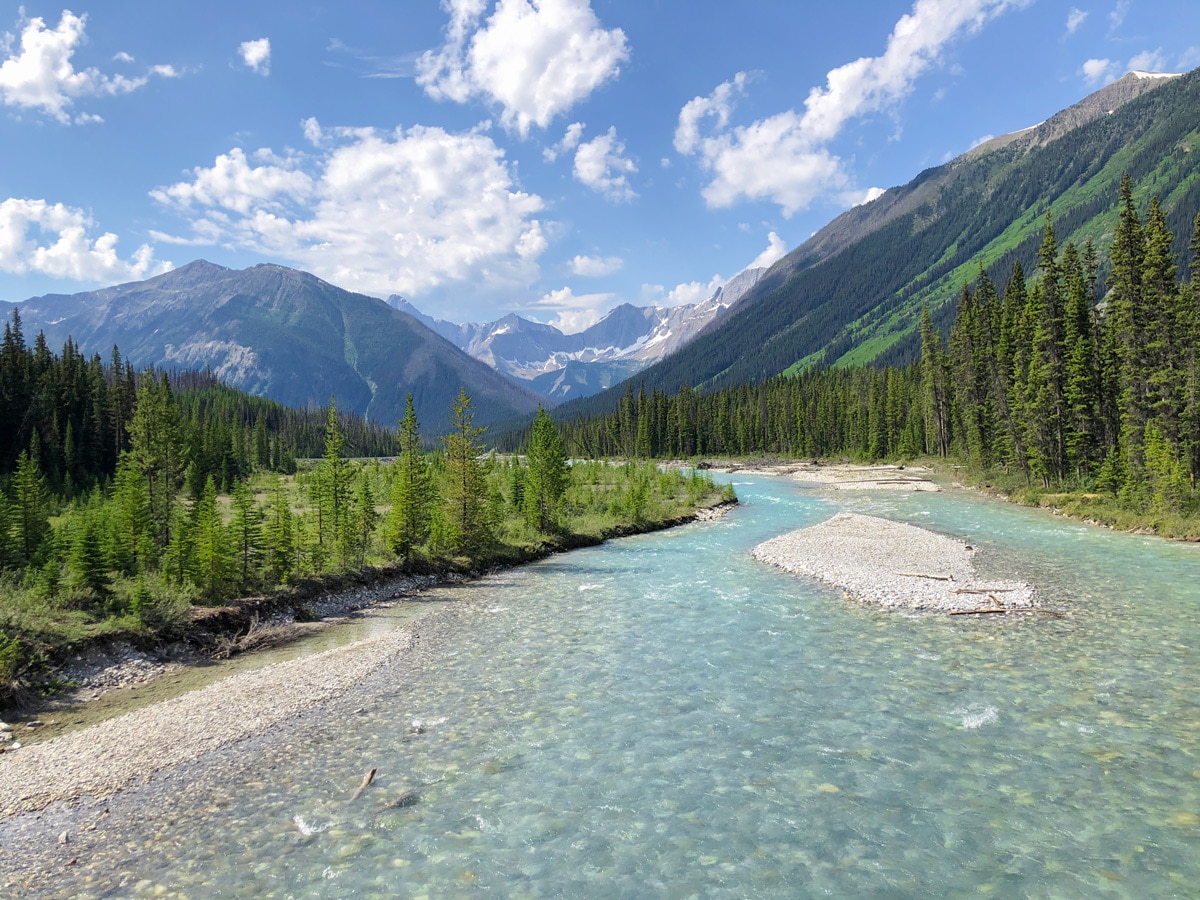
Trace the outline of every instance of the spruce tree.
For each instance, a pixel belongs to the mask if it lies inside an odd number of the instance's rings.
[[[474,412],[472,401],[462,387],[452,405],[449,434],[444,436],[446,477],[445,506],[449,545],[457,552],[469,553],[484,547],[491,538],[486,515],[487,491],[482,467],[478,458],[484,449],[478,442],[484,429],[473,424]]]
[[[926,414],[926,453],[935,453],[942,457],[948,456],[950,448],[950,411],[941,336],[934,329],[928,308],[922,305],[920,324],[922,378]]]
[[[258,576],[264,551],[261,515],[253,495],[245,481],[237,481],[232,492],[232,516],[228,529],[228,539],[237,575],[238,588],[244,591],[258,584]]]
[[[151,371],[142,377],[129,429],[131,461],[139,468],[149,484],[150,518],[157,547],[166,546],[172,508],[180,487],[185,465],[180,412],[165,372],[156,379]]]
[[[558,527],[559,506],[565,491],[568,477],[566,456],[561,435],[553,420],[543,407],[539,405],[532,427],[528,450],[523,494],[525,518],[530,526],[542,532],[550,532]]]
[[[436,502],[435,490],[427,459],[421,446],[419,428],[411,393],[406,399],[406,409],[397,434],[399,454],[395,462],[391,499],[392,507],[385,525],[386,540],[392,551],[402,556],[408,563],[414,550],[426,541],[429,534],[431,509]]]
[[[230,553],[217,502],[217,492],[214,478],[210,475],[207,480],[201,498],[197,501],[193,510],[192,532],[194,537],[193,570],[193,580],[207,600],[217,600],[225,596],[228,582],[230,563]]]
[[[23,450],[18,458],[18,464],[13,480],[14,507],[10,532],[14,546],[22,562],[27,564],[33,561],[36,554],[49,532],[47,493],[43,476],[34,456]]]
[[[292,511],[281,479],[276,475],[272,482],[266,528],[266,563],[269,580],[273,584],[283,583],[295,570],[296,538]]]

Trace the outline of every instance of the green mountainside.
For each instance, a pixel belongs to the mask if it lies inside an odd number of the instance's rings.
[[[432,430],[441,426],[460,387],[464,387],[478,404],[480,425],[530,414],[546,399],[518,385],[441,338],[411,316],[375,298],[346,291],[306,273],[276,265],[259,265],[239,272],[199,260],[153,279],[72,295],[50,295],[0,307],[5,316],[18,307],[27,335],[43,331],[50,347],[60,347],[70,336],[83,355],[108,354],[115,344],[134,366],[184,370],[210,368],[215,376],[230,385],[293,407],[324,406],[335,396],[339,408],[391,427],[404,415],[406,393],[412,392],[419,419]]]
[[[1190,216],[1200,205],[1200,69],[1176,78],[1133,73],[1032,129],[992,141],[840,216],[774,266],[726,319],[674,355],[636,375],[634,385],[671,393],[686,385],[712,389],[757,382],[775,375],[814,367],[906,362],[916,356],[920,309],[927,304],[941,329],[949,328],[958,291],[984,271],[1003,284],[1017,259],[1031,273],[1048,211],[1061,242],[1093,240],[1103,259],[1116,224],[1118,187],[1123,172],[1131,174],[1140,205],[1157,195],[1181,254],[1191,232]],[[563,418],[612,410],[626,389],[624,383],[604,394],[560,407]]]

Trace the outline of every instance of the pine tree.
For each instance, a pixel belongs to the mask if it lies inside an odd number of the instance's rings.
[[[149,486],[144,474],[128,453],[123,453],[118,463],[112,491],[112,505],[109,534],[111,539],[110,554],[115,568],[127,576],[150,568],[156,557],[153,524],[151,520]]]
[[[94,599],[103,600],[109,595],[111,585],[108,561],[102,546],[99,525],[93,512],[88,510],[75,525],[67,560],[67,566],[70,584],[89,593]]]
[[[947,387],[941,337],[935,330],[927,307],[922,305],[920,324],[922,377],[926,414],[926,453],[936,453],[943,458],[949,455],[950,446],[949,397]]]
[[[1063,397],[1066,410],[1066,448],[1069,465],[1081,479],[1091,474],[1099,449],[1099,385],[1097,374],[1096,330],[1088,294],[1088,276],[1072,245],[1068,244],[1064,257],[1066,300],[1064,319],[1064,342],[1067,354],[1064,366],[1064,382]]]
[[[23,450],[18,459],[17,469],[13,478],[14,507],[11,529],[13,544],[22,562],[31,563],[49,532],[46,489],[44,479],[35,457]]]
[[[451,408],[450,433],[444,436],[446,477],[445,506],[447,521],[447,535],[451,548],[458,552],[472,552],[484,546],[491,538],[486,516],[487,491],[482,468],[478,459],[483,450],[478,441],[484,429],[473,424],[475,414],[471,399],[462,387]]]
[[[217,492],[214,478],[210,475],[207,480],[201,498],[197,501],[193,510],[192,532],[194,537],[193,570],[193,580],[208,600],[216,600],[225,596],[229,574],[230,554],[217,502]]]
[[[165,372],[156,378],[148,371],[142,379],[129,428],[131,461],[139,468],[149,484],[150,518],[157,547],[166,546],[173,504],[178,494],[185,465],[180,412]]]
[[[429,536],[431,510],[436,502],[435,491],[429,465],[420,443],[419,424],[415,413],[411,393],[407,398],[404,418],[400,421],[398,434],[399,454],[395,463],[391,499],[392,507],[385,525],[386,540],[392,551],[402,556],[407,563],[414,549],[421,545]]]
[[[1120,447],[1125,459],[1124,469],[1136,478],[1142,464],[1143,431],[1148,417],[1145,348],[1146,333],[1142,286],[1145,252],[1142,226],[1134,205],[1131,180],[1126,172],[1121,182],[1117,230],[1110,251],[1111,269],[1109,280],[1108,306],[1117,371],[1119,430]]]
[[[353,475],[350,465],[342,456],[345,444],[345,436],[338,420],[335,400],[331,398],[327,418],[323,460],[313,473],[313,493],[317,508],[318,540],[325,557],[334,556],[343,569],[347,563],[347,547],[342,539],[346,531],[349,511],[351,482]]]
[[[566,488],[568,476],[567,462],[561,434],[550,416],[540,404],[533,423],[527,455],[527,465],[524,483],[524,508],[526,521],[532,527],[542,532],[549,532],[558,527],[559,506]]]
[[[295,570],[296,560],[296,547],[295,530],[292,511],[281,479],[276,475],[272,483],[266,530],[266,563],[269,580],[273,584],[283,583]]]
[[[257,584],[259,580],[258,575],[264,551],[262,528],[262,515],[246,482],[238,480],[232,492],[232,516],[228,529],[228,540],[233,556],[234,565],[237,572],[237,585],[240,590],[245,590]]]
[[[376,506],[374,493],[371,487],[370,479],[366,472],[362,472],[357,480],[357,486],[352,500],[350,513],[347,519],[347,529],[344,539],[351,555],[359,567],[365,566],[366,556],[370,546],[371,540],[380,518]]]

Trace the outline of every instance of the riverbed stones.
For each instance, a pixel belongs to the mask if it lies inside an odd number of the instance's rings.
[[[752,557],[795,574],[811,577],[840,589],[852,600],[892,608],[950,612],[991,608],[1028,608],[1035,604],[1034,587],[1019,581],[979,579],[973,566],[974,549],[967,543],[917,527],[881,518],[851,513],[840,513],[822,523],[785,534],[754,547]]]

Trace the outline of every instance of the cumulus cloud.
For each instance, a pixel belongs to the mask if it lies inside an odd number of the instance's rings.
[[[615,203],[629,202],[638,196],[629,184],[627,176],[638,171],[636,165],[625,156],[626,147],[619,139],[614,125],[608,132],[578,146],[574,161],[574,177],[583,184]]]
[[[176,71],[168,66],[153,66],[147,75],[134,78],[105,74],[93,67],[77,71],[71,61],[75,51],[85,38],[86,16],[77,16],[67,9],[62,13],[58,26],[51,30],[41,17],[26,20],[20,36],[18,49],[11,51],[16,35],[6,34],[0,44],[6,56],[0,67],[0,97],[6,105],[43,112],[65,125],[73,120],[68,110],[78,98],[128,93],[144,86],[152,75],[175,77]],[[73,117],[80,124],[102,120],[94,114],[83,113]],[[118,53],[116,59],[122,62],[133,62],[128,53]]]
[[[768,234],[768,247],[749,264],[748,268],[768,268],[787,254],[787,245],[774,230]]]
[[[1081,73],[1089,84],[1096,85],[1102,82],[1107,83],[1115,80],[1119,65],[1108,58],[1093,58],[1085,61],[1081,68]]]
[[[151,191],[151,197],[190,219],[190,233],[176,238],[187,242],[227,245],[290,261],[340,286],[381,295],[397,293],[416,298],[448,285],[487,285],[498,291],[527,287],[539,277],[538,260],[548,243],[538,216],[544,205],[540,197],[521,191],[503,151],[485,133],[455,133],[423,125],[386,132],[370,129],[322,129],[314,119],[303,123],[306,133],[322,136],[320,149],[312,156],[292,151],[282,156],[265,149],[249,155],[239,147],[217,157],[211,166],[196,167],[186,180]]]
[[[574,151],[580,144],[585,127],[583,123],[577,122],[569,125],[562,139],[554,145],[543,150],[543,156],[547,162],[554,162],[562,155]]]
[[[727,279],[715,274],[707,283],[696,281],[682,283],[677,285],[667,293],[661,304],[670,307],[695,304],[707,299],[727,283]]]
[[[143,243],[129,259],[122,259],[117,252],[118,236],[108,231],[94,238],[95,223],[84,211],[44,200],[9,198],[0,203],[0,270],[17,275],[36,274],[82,282],[109,283],[137,280],[172,269],[171,262],[154,260],[153,248]]]
[[[1132,71],[1160,72],[1187,71],[1200,62],[1200,48],[1192,47],[1177,57],[1167,57],[1161,48],[1139,52],[1124,63],[1106,58],[1095,58],[1085,61],[1079,72],[1088,84],[1094,86],[1111,83],[1126,73]]]
[[[239,46],[239,55],[244,65],[256,73],[265,76],[270,75],[271,47],[269,38],[263,38],[242,42]]]
[[[500,107],[503,126],[526,136],[533,125],[544,128],[556,115],[566,111],[619,74],[621,64],[630,58],[625,33],[620,29],[604,29],[587,0],[499,0],[487,21],[482,18],[490,4],[484,0],[442,0],[442,7],[450,14],[445,43],[439,50],[426,52],[417,61],[417,81],[431,98],[464,103],[476,96]]]
[[[1025,6],[1030,0],[917,0],[911,11],[895,24],[882,56],[860,58],[828,72],[825,85],[812,88],[806,99],[803,114],[792,109],[739,127],[730,125],[737,98],[745,92],[750,75],[741,73],[706,97],[696,97],[682,108],[675,134],[675,148],[684,155],[696,155],[710,179],[702,193],[710,207],[728,207],[741,200],[764,200],[778,204],[787,217],[809,206],[817,197],[846,191],[850,181],[842,160],[827,147],[850,120],[888,108],[910,93],[917,78],[940,61],[943,48],[961,35],[976,33],[990,20],[1011,8]]]
[[[1168,69],[1169,65],[1162,49],[1144,51],[1131,58],[1128,64],[1128,69],[1136,71],[1162,72]]]
[[[565,287],[548,293],[529,307],[529,315],[542,318],[565,334],[579,333],[599,321],[605,312],[620,300],[616,295],[605,293],[575,295],[571,288]]]
[[[624,265],[624,260],[619,257],[608,257],[604,258],[584,255],[577,255],[568,263],[568,268],[571,274],[581,277],[601,277],[609,275],[621,270]]]
[[[1069,12],[1066,24],[1066,30],[1068,35],[1073,34],[1084,24],[1089,14],[1088,12],[1072,7]]]

